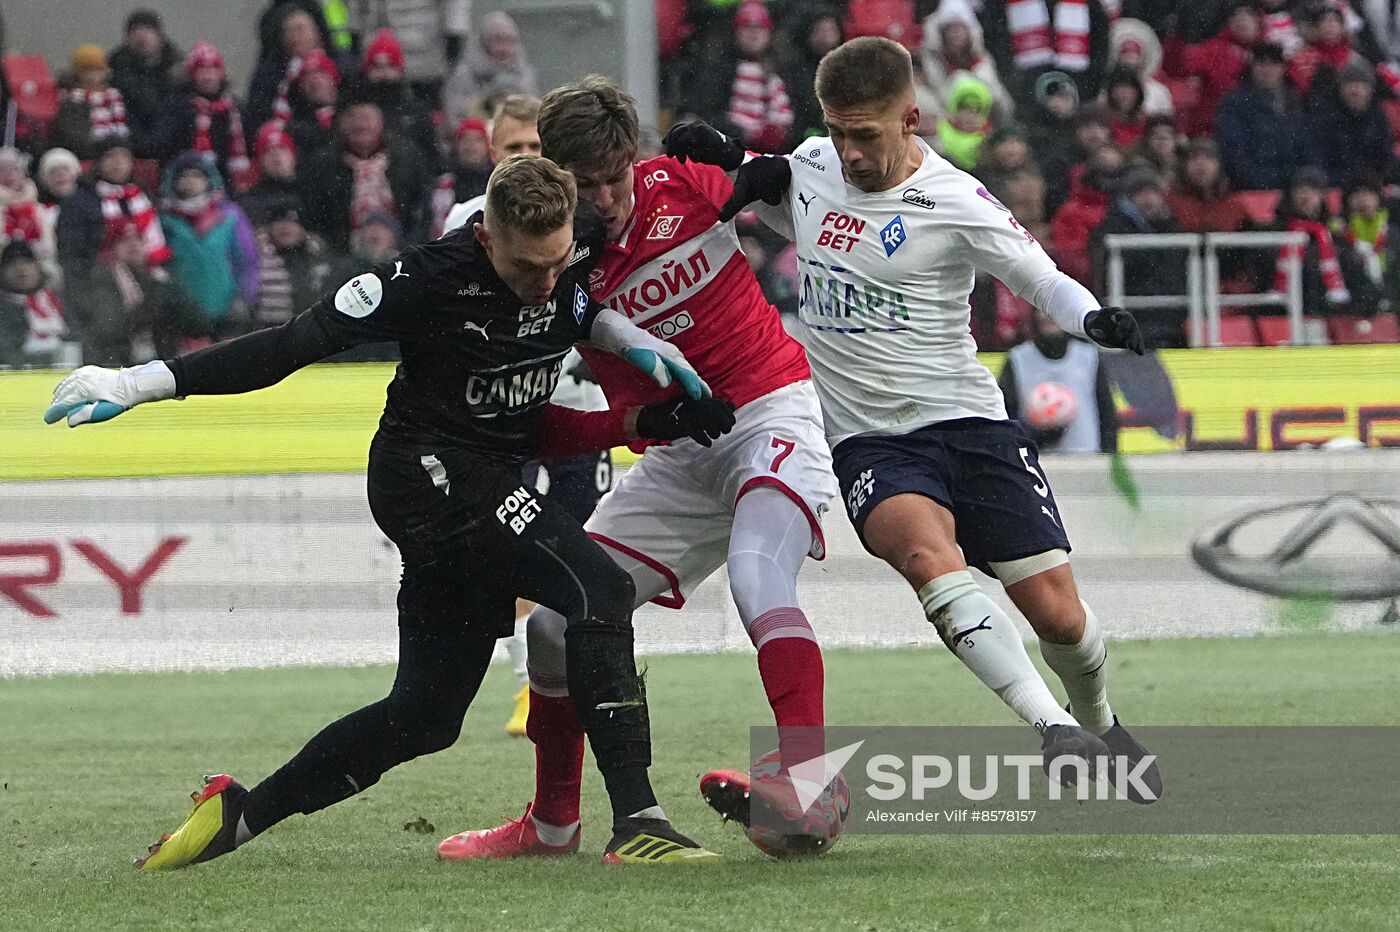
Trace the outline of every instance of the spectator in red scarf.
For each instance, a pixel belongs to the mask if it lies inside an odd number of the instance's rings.
[[[285,123],[288,132],[296,142],[300,152],[307,156],[329,145],[333,139],[336,108],[339,97],[340,73],[333,60],[321,51],[314,51],[303,58],[289,97],[290,119]]]
[[[0,252],[0,366],[55,366],[67,330],[61,301],[44,266],[36,256],[30,244],[22,240],[11,240]]]
[[[1222,98],[1241,83],[1250,60],[1251,50],[1261,36],[1261,24],[1259,14],[1248,0],[1234,0],[1229,5],[1228,17],[1216,36],[1202,43],[1188,46],[1177,32],[1169,36],[1164,48],[1163,72],[1175,78],[1197,78],[1200,83],[1200,97],[1195,107],[1180,116],[1181,127],[1189,136],[1210,135],[1214,122],[1216,110]]]
[[[1147,116],[1143,108],[1144,92],[1141,80],[1135,73],[1126,68],[1119,68],[1109,73],[1104,82],[1104,100],[1114,144],[1125,151],[1139,142],[1145,134],[1147,126]]]
[[[99,151],[93,162],[91,175],[80,182],[74,193],[64,201],[58,215],[56,230],[58,257],[64,272],[65,287],[71,288],[78,284],[96,264],[99,257],[122,236],[132,232],[141,238],[148,266],[161,265],[170,258],[170,251],[165,241],[155,208],[145,191],[132,180],[133,160],[130,148],[125,142],[108,141]]]
[[[414,147],[384,133],[384,116],[377,103],[353,98],[343,104],[336,118],[336,139],[323,150],[303,159],[301,197],[306,209],[305,224],[338,251],[348,251],[349,235],[371,214],[381,212],[393,216],[411,242],[427,232],[425,205],[430,183]]]
[[[39,201],[37,186],[27,175],[29,156],[12,147],[0,147],[0,246],[15,241],[28,243],[39,261],[44,262],[50,275],[56,271],[55,256],[55,233],[50,221],[50,215]]]
[[[76,191],[82,172],[81,163],[71,151],[61,148],[53,148],[48,150],[40,157],[35,175],[40,202],[53,213],[51,222],[56,223],[56,207]]]
[[[80,158],[91,159],[103,144],[112,141],[130,142],[130,132],[127,124],[124,98],[120,91],[110,85],[110,73],[105,54],[98,45],[83,45],[73,52],[71,72],[62,79],[61,102],[55,121],[53,142],[75,152]]]
[[[188,150],[209,154],[215,161],[222,176],[230,179],[235,192],[245,190],[252,180],[251,166],[240,106],[229,93],[223,55],[211,43],[200,41],[192,47],[185,64],[186,87],[168,110],[167,117],[161,122],[162,158],[167,159]]]
[[[785,84],[774,63],[772,52],[772,21],[761,0],[745,0],[734,14],[732,39],[727,40],[721,49],[702,52],[696,56],[687,84],[695,114],[724,127],[742,140],[749,149],[772,152],[786,151],[788,138],[794,119]]]
[[[924,19],[923,45],[916,63],[916,88],[925,124],[931,127],[947,115],[946,102],[958,77],[966,73],[980,80],[991,92],[995,106],[993,117],[998,125],[1009,123],[1014,114],[1014,103],[997,73],[995,63],[984,48],[982,28],[968,0],[943,0],[937,10]]]
[[[1051,228],[1055,259],[1064,272],[1087,286],[1093,285],[1093,270],[1090,253],[1091,234],[1104,220],[1124,165],[1124,155],[1113,146],[1104,146],[1091,154],[1084,170],[1072,184],[1069,198],[1053,217]]]
[[[332,252],[321,239],[307,232],[301,221],[302,207],[297,199],[288,198],[269,203],[263,217],[257,221],[257,237],[261,257],[259,299],[251,314],[255,328],[280,326],[314,303],[320,296],[347,279],[339,276],[352,274],[346,267],[346,258]]]
[[[1238,232],[1249,226],[1249,215],[1241,198],[1230,189],[1221,167],[1218,147],[1213,140],[1204,137],[1193,140],[1188,144],[1176,183],[1167,196],[1168,205],[1179,226],[1186,232]]]
[[[417,145],[429,173],[441,166],[434,126],[426,109],[416,96],[406,73],[404,52],[394,32],[388,29],[380,29],[364,49],[361,64],[361,86],[355,90],[356,96],[375,101],[384,113],[387,134]]]
[[[303,59],[315,52],[332,56],[330,35],[316,0],[290,0],[273,4],[265,14],[262,21],[264,44],[249,87],[247,111],[250,125],[260,125],[267,120],[275,118],[285,122],[291,119],[290,93],[302,66]]]
[[[1362,58],[1353,48],[1341,9],[1326,5],[1318,4],[1308,11],[1301,32],[1305,42],[1291,58],[1288,76],[1301,94],[1309,95],[1316,91],[1323,94],[1331,92],[1338,74],[1348,63]]]
[[[274,203],[289,200],[299,200],[300,190],[297,175],[297,149],[294,140],[276,121],[269,121],[260,129],[254,149],[254,166],[255,182],[240,198],[240,203],[254,224],[261,224],[265,218],[267,209]]]
[[[1302,247],[1285,246],[1279,253],[1275,271],[1275,290],[1287,291],[1288,259],[1294,255],[1301,255],[1303,262],[1303,291],[1305,312],[1322,315],[1335,308],[1344,308],[1352,300],[1340,254],[1330,228],[1332,218],[1326,200],[1328,183],[1325,172],[1309,166],[1296,172],[1278,207],[1276,225],[1278,229],[1306,233],[1309,241]]]
[[[460,123],[454,134],[450,160],[450,169],[438,178],[431,199],[432,222],[429,236],[435,238],[442,236],[445,219],[453,206],[484,193],[493,165],[488,128],[484,121],[476,118],[467,118]]]

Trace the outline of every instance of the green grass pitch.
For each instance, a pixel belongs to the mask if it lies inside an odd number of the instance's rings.
[[[440,835],[518,815],[530,793],[531,745],[500,733],[513,685],[505,668],[494,668],[455,748],[401,767],[364,795],[312,817],[297,817],[225,859],[174,874],[144,875],[130,861],[183,815],[199,773],[225,769],[252,783],[271,770],[328,720],[382,694],[392,677],[389,668],[289,669],[226,673],[121,675],[0,682],[0,930],[62,929],[508,929],[804,930],[1061,929],[1392,929],[1400,927],[1400,857],[1394,837],[848,837],[824,859],[772,863],[703,807],[695,778],[711,766],[742,766],[747,748],[746,724],[770,721],[751,657],[730,654],[649,659],[656,757],[654,784],[675,822],[727,857],[726,863],[693,868],[608,868],[597,862],[607,825],[605,798],[590,761],[585,793],[584,854],[546,863],[440,864],[432,854]],[[1400,724],[1400,640],[1389,634],[1311,633],[1255,639],[1125,642],[1114,645],[1112,698],[1128,722],[1163,724]],[[1009,714],[941,649],[834,651],[828,655],[828,719],[835,724],[1005,723]],[[404,830],[421,817],[436,827],[429,835]]]

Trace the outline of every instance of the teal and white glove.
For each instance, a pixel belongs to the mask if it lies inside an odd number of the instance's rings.
[[[604,309],[597,314],[589,338],[593,344],[618,355],[645,374],[663,389],[676,383],[689,398],[698,399],[711,397],[711,390],[678,348],[631,323],[625,316],[612,309]]]
[[[174,375],[164,361],[154,361],[134,368],[112,369],[95,366],[84,366],[74,371],[57,386],[53,395],[53,402],[44,415],[45,422],[51,424],[66,418],[70,427],[110,420],[136,405],[174,397],[176,388]]]

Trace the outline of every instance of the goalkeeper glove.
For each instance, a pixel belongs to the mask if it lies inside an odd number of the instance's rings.
[[[712,397],[694,399],[681,397],[652,404],[640,409],[636,421],[636,429],[639,436],[646,439],[668,441],[688,437],[704,447],[711,447],[714,441],[730,431],[735,424],[734,406],[729,401]]]
[[[1084,330],[1093,341],[1104,347],[1128,349],[1138,355],[1144,355],[1145,350],[1143,338],[1138,323],[1129,311],[1119,307],[1107,307],[1090,313],[1085,317]]]
[[[664,152],[682,162],[693,160],[700,163],[718,166],[727,172],[734,171],[742,165],[746,152],[741,144],[705,122],[697,120],[677,123],[668,132],[663,140]]]
[[[70,427],[109,420],[140,404],[174,397],[176,390],[174,375],[164,361],[158,360],[135,367],[116,370],[95,366],[83,366],[72,373],[57,386],[53,395],[53,402],[44,415],[45,422],[51,424],[66,418]]]

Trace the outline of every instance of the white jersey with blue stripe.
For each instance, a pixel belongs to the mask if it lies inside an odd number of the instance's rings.
[[[886,192],[865,193],[845,182],[838,156],[829,138],[806,140],[790,157],[793,178],[786,200],[776,208],[756,205],[765,222],[794,239],[799,257],[801,338],[807,350],[831,445],[858,434],[902,434],[936,422],[968,417],[1006,420],[1007,414],[994,376],[976,359],[968,300],[977,270],[992,274],[1028,301],[1043,289],[1062,286],[1064,277],[1038,243],[976,179],[948,163],[917,138],[924,162],[907,181]],[[1067,307],[1045,309],[1073,333],[1082,334],[1083,314],[1099,306],[1087,290],[1077,287]]]

